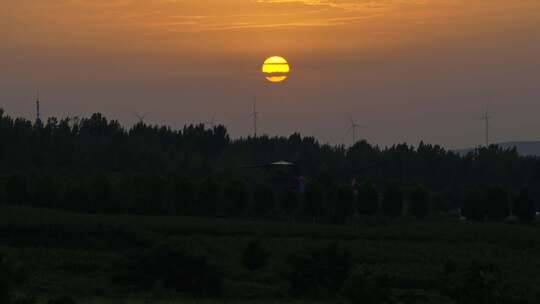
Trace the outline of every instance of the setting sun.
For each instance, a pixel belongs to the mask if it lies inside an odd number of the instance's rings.
[[[283,82],[287,77],[290,71],[290,67],[286,59],[282,57],[278,56],[272,56],[274,57],[267,58],[264,62],[262,67],[262,71],[268,81],[275,83]]]

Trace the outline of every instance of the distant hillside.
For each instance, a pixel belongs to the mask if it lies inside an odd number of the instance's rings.
[[[515,142],[510,142],[498,143],[498,145],[504,148],[509,148],[516,147],[519,154],[523,156],[540,156],[540,141],[517,141]],[[463,155],[475,149],[473,148],[466,149],[457,149],[452,151]]]

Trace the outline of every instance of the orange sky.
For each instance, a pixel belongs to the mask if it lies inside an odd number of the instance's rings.
[[[33,117],[33,94],[38,87],[43,93],[44,115],[85,115],[98,110],[127,124],[135,122],[132,112],[152,112],[147,121],[180,127],[186,122],[206,121],[214,114],[218,122],[226,124],[235,136],[249,134],[251,125],[248,116],[251,101],[256,97],[261,115],[261,128],[269,134],[288,134],[296,130],[332,143],[349,143],[344,134],[348,114],[369,127],[361,134],[372,142],[385,145],[400,141],[415,143],[421,140],[457,147],[475,145],[482,142],[482,124],[477,120],[487,103],[492,104],[494,140],[538,139],[540,104],[540,0],[160,0],[21,0],[5,2],[0,10],[0,104],[10,114]],[[292,72],[285,84],[270,86],[259,71],[266,56],[282,55],[291,63]]]

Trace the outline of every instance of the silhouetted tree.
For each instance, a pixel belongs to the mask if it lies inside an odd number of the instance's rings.
[[[215,216],[217,210],[217,206],[220,196],[220,186],[215,180],[211,178],[207,178],[200,184],[198,193],[196,210],[196,214],[200,215]]]
[[[510,212],[510,208],[509,204],[508,193],[501,187],[494,187],[487,190],[486,198],[485,202],[486,206],[486,214],[488,219],[492,221],[501,221],[508,217]]]
[[[6,203],[12,205],[20,205],[29,203],[28,182],[26,177],[22,175],[18,174],[13,174],[15,175],[10,176],[6,183],[5,196]]]
[[[353,215],[354,209],[354,199],[355,201],[354,193],[350,186],[340,186],[337,190],[334,196],[333,217],[333,222],[339,224],[345,223],[348,218]]]
[[[291,215],[299,208],[300,204],[300,199],[298,194],[292,189],[285,189],[281,194],[279,198],[279,210],[289,216]]]
[[[117,121],[108,119],[98,112],[82,119],[54,118],[33,122],[23,118],[13,118],[0,111],[0,175],[8,177],[17,173],[24,177],[48,175],[54,180],[58,189],[66,189],[69,182],[85,183],[93,211],[122,212],[135,212],[137,203],[143,203],[145,212],[155,213],[176,211],[215,214],[214,210],[196,209],[190,206],[199,206],[201,195],[199,189],[180,191],[172,177],[181,175],[198,186],[199,181],[209,176],[219,176],[224,183],[234,177],[242,176],[242,165],[276,160],[294,155],[297,168],[294,174],[316,178],[322,185],[322,196],[312,196],[314,190],[302,191],[302,210],[306,218],[322,220],[323,215],[331,215],[331,208],[324,203],[338,187],[347,183],[346,178],[361,173],[378,181],[398,180],[405,185],[417,182],[426,186],[431,193],[440,193],[446,189],[457,189],[480,185],[500,185],[509,191],[520,189],[526,184],[531,185],[529,196],[535,201],[539,198],[540,161],[531,157],[521,157],[514,148],[508,149],[493,145],[476,149],[463,156],[438,146],[421,142],[416,148],[403,142],[383,149],[362,140],[349,148],[319,143],[314,137],[303,137],[297,133],[287,136],[258,136],[231,140],[224,125],[208,128],[201,124],[192,124],[176,130],[166,126],[154,126],[140,123],[126,129]],[[26,182],[26,190],[11,191],[17,187],[9,177],[4,183],[5,203],[16,204],[32,204],[29,192],[35,193],[34,183]],[[146,190],[134,189],[130,180],[133,176],[162,178],[163,184],[162,190],[154,192],[152,182],[144,182]],[[374,199],[364,199],[374,194],[365,195],[361,186],[358,197],[358,211],[362,214],[375,214]],[[85,203],[82,199],[64,206],[80,210]],[[109,181],[96,188],[94,177],[100,175]],[[41,204],[50,207],[59,206],[57,202],[41,200]],[[150,201],[148,192],[159,196]],[[109,194],[104,196],[104,190],[109,183]],[[299,208],[291,207],[288,213]],[[462,199],[452,199],[458,203]]]
[[[477,189],[471,189],[466,193],[464,202],[462,208],[462,216],[469,220],[476,221],[484,221],[485,219],[484,197],[482,192]]]
[[[399,186],[395,184],[389,184],[386,188],[381,207],[382,214],[394,218],[398,217],[402,214],[403,206],[403,195],[401,190]]]
[[[164,210],[163,180],[159,176],[147,177],[138,176],[134,178],[132,181],[133,191],[133,200],[131,208],[131,212],[142,214],[154,214]]]
[[[303,206],[302,210],[305,215],[315,220],[320,220],[325,213],[325,193],[323,185],[315,181],[311,181],[306,184]]]
[[[379,196],[377,190],[374,185],[371,181],[368,181],[362,184],[361,184],[358,190],[357,199],[358,212],[362,215],[374,215],[378,213],[379,209]]]
[[[410,200],[410,207],[409,209],[412,214],[418,218],[423,218],[427,216],[429,212],[430,208],[429,204],[430,202],[430,195],[428,190],[424,187],[420,185],[416,185],[413,189],[411,193]]]
[[[34,205],[38,206],[49,207],[59,207],[60,205],[58,190],[58,188],[53,178],[49,176],[44,176],[38,178],[34,184],[34,188],[33,199]]]
[[[514,202],[513,211],[514,215],[518,217],[521,221],[528,222],[532,221],[535,217],[536,209],[533,200],[529,196],[527,188],[521,190],[518,196]]]
[[[110,182],[106,175],[102,174],[97,174],[92,180],[90,186],[90,203],[92,207],[92,211],[97,212],[103,212],[110,211],[112,203],[112,187]]]
[[[246,185],[243,181],[239,180],[231,180],[226,183],[224,187],[223,193],[224,203],[224,208],[226,213],[233,216],[237,216],[245,213],[247,209],[247,189]]]
[[[252,208],[254,214],[260,216],[265,216],[269,215],[274,211],[275,207],[275,202],[274,193],[272,189],[268,185],[264,184],[258,184],[253,191]]]
[[[174,204],[177,213],[186,214],[192,214],[195,212],[195,208],[196,190],[196,186],[194,182],[190,179],[186,177],[176,179],[173,186]]]

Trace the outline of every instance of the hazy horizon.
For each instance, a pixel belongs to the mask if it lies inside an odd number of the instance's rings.
[[[214,115],[217,123],[226,125],[234,138],[252,133],[252,123],[249,116],[254,98],[260,113],[260,132],[272,135],[288,135],[295,132],[334,144],[349,144],[352,137],[344,135],[349,127],[349,115],[367,128],[360,130],[359,137],[382,146],[405,142],[416,145],[421,140],[451,148],[474,147],[484,142],[483,112],[488,103],[493,117],[491,133],[492,142],[536,140],[540,124],[536,114],[540,112],[538,84],[540,77],[540,2],[533,0],[510,1],[488,0],[374,0],[364,1],[342,0],[183,0],[115,1],[65,0],[53,2],[38,0],[6,3],[0,13],[0,34],[4,42],[0,45],[0,105],[9,115],[34,118],[36,89],[41,91],[43,116],[71,116],[99,112],[128,126],[137,121],[132,112],[151,112],[146,122],[180,128],[185,124],[209,121]],[[285,56],[292,68],[290,76],[283,84],[269,84],[259,70],[264,59],[273,55]]]

